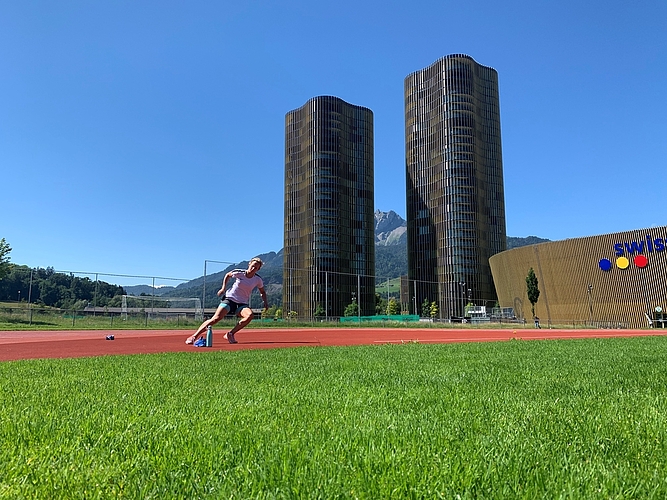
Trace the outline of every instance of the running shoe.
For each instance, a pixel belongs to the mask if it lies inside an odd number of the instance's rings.
[[[206,347],[206,341],[204,337],[202,337],[200,338],[193,343],[194,347]]]
[[[222,337],[226,340],[231,344],[235,344],[238,343],[235,338],[234,334],[230,332],[228,332]]]
[[[188,337],[185,342],[187,344],[193,344],[197,338],[196,335],[191,335],[193,336]]]

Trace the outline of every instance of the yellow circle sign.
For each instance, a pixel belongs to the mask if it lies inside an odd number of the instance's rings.
[[[629,260],[625,257],[620,257],[616,259],[616,264],[619,269],[626,269],[629,265]]]

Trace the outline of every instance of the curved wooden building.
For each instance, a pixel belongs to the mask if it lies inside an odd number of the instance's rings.
[[[530,268],[534,268],[540,292],[534,311],[544,325],[553,324],[593,325],[597,327],[632,328],[663,325],[663,315],[667,310],[667,226],[537,244],[505,251],[492,256],[489,261],[500,306],[514,308],[515,316],[531,321],[531,305],[527,296],[526,278]]]

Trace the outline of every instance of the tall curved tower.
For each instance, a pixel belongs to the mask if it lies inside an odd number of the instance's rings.
[[[455,54],[441,58],[430,66],[407,76],[404,83],[405,100],[408,261],[411,307],[426,300],[438,303],[440,316],[445,318],[463,316],[466,303],[473,302],[477,305],[492,305],[496,297],[489,261],[491,256],[506,249],[506,234],[499,101],[498,78],[496,70],[479,64],[467,55]]]
[[[285,209],[283,303],[283,311],[296,313],[297,317],[328,316],[343,316],[346,307],[354,302],[358,303],[361,315],[374,315],[375,293],[374,180],[373,114],[370,109],[350,104],[336,97],[320,96],[311,99],[301,107],[286,114],[285,125]]]

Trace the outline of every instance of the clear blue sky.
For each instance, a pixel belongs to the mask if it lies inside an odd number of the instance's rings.
[[[375,121],[375,208],[405,215],[403,81],[406,76],[448,54],[464,53],[499,72],[507,229],[509,237],[534,235],[555,240],[666,224],[664,191],[667,181],[667,2],[659,0],[641,2],[591,1],[362,1],[314,2],[139,1],[111,2],[67,1],[8,1],[0,3],[0,214],[0,235],[12,245],[12,263],[76,271],[190,278],[201,276],[205,259],[236,262],[283,247],[284,115],[317,95],[332,95],[373,110]]]

